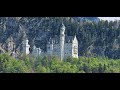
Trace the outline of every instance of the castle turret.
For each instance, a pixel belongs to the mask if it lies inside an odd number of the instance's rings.
[[[62,25],[60,29],[60,56],[61,62],[63,60],[64,56],[64,49],[65,37],[65,27],[63,23],[62,24]]]
[[[72,46],[73,48],[72,53],[72,57],[77,58],[78,58],[78,41],[76,35],[75,36],[72,42]]]
[[[27,39],[23,41],[23,54],[27,54],[26,55],[30,53],[29,51],[30,45],[28,44],[29,40]]]
[[[36,57],[40,55],[41,53],[41,49],[40,48],[36,48],[35,44],[33,48],[33,52],[32,52],[35,57],[36,55]]]

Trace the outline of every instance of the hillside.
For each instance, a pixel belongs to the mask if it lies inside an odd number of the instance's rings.
[[[36,58],[29,56],[23,56],[19,58],[21,60],[17,60],[13,57],[12,57],[5,53],[6,54],[0,54],[0,73],[120,73],[120,59],[110,59],[103,57],[105,58],[99,57],[88,57],[72,58],[68,57],[66,60],[62,61],[58,58],[56,57],[52,57],[51,60],[47,57],[40,57]]]
[[[79,22],[87,21],[92,22],[99,22],[100,19],[97,17],[72,17]]]
[[[79,42],[79,56],[106,56],[110,58],[120,58],[120,22],[117,22],[99,21],[99,19],[95,17],[71,17],[0,17],[0,46],[1,46],[0,50],[2,51],[4,51],[2,50],[11,52],[13,48],[13,44],[18,55],[22,49],[22,42],[25,36],[27,36],[30,42],[28,43],[32,46],[30,47],[33,47],[34,43],[38,46],[36,47],[40,46],[44,51],[46,51],[46,47],[45,46],[49,38],[54,36],[59,35],[59,28],[62,21],[62,19],[66,27],[66,35],[70,35],[72,36],[76,34]],[[96,23],[96,21],[97,20],[98,23]],[[11,42],[8,41],[12,40],[11,41]],[[32,50],[33,49],[29,50],[32,51]],[[95,21],[95,22],[91,22],[94,21]]]

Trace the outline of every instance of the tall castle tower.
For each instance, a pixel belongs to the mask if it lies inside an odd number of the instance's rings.
[[[28,44],[29,40],[25,39],[23,42],[23,53],[26,54],[26,55],[30,53],[29,51],[30,45]]]
[[[23,54],[27,54],[26,55],[30,53],[29,51],[30,45],[28,44],[29,40],[27,38],[26,31],[25,27],[21,24],[19,25],[20,31],[21,31],[23,36],[22,49]]]
[[[63,60],[64,56],[64,49],[65,37],[65,27],[63,23],[62,24],[62,25],[60,29],[60,56],[61,62]]]

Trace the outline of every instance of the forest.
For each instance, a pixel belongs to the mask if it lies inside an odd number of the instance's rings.
[[[82,57],[82,56],[77,59],[78,58],[73,58],[69,57],[64,60],[65,61],[60,61],[56,56],[52,57],[44,56],[46,57],[40,57],[42,56],[36,57],[28,55],[19,56],[19,58],[15,58],[10,56],[8,53],[3,53],[5,54],[0,54],[0,73],[120,73],[120,59],[110,59],[106,57]]]
[[[120,21],[104,21],[102,20],[100,21],[96,19],[95,22],[92,17],[90,18],[92,21],[79,18],[80,17],[0,17],[0,73],[120,73]],[[40,56],[36,58],[36,57],[30,55],[26,56],[26,55],[21,56],[22,47],[22,43],[24,39],[24,36],[26,36],[30,42],[29,43],[31,47],[30,50],[30,54],[32,51],[32,49],[35,44],[37,48],[38,47],[40,47],[45,53],[46,49],[46,44],[50,37],[54,37],[59,35],[60,33],[60,26],[62,22],[65,24],[66,28],[65,35],[72,36],[76,35],[78,40],[79,46],[79,57],[78,59],[69,57],[61,62],[56,56],[52,57],[47,57],[49,56],[42,57]],[[17,58],[12,57],[8,54],[13,51],[13,46],[14,44],[14,50],[18,56],[17,57]],[[10,45],[11,42],[13,45]]]
[[[30,42],[29,43],[31,47],[30,50],[31,53],[34,45],[36,45],[36,47],[40,47],[43,51],[46,51],[46,44],[48,41],[50,37],[60,36],[60,27],[62,20],[65,25],[66,29],[65,34],[67,36],[73,36],[76,34],[78,40],[79,46],[79,56],[84,56],[88,57],[89,56],[93,57],[95,56],[107,57],[113,59],[120,59],[120,21],[106,21],[100,20],[102,21],[96,20],[94,22],[94,20],[93,17],[89,17],[92,21],[89,20],[85,21],[82,17],[82,19],[78,17],[0,17],[0,52],[2,51],[6,52],[10,52],[13,50],[12,48],[8,46],[11,37],[12,38],[11,41],[13,44],[14,42],[16,54],[17,52],[19,55],[22,49],[22,42],[24,39],[24,34],[25,34]],[[86,18],[88,17],[83,17]],[[21,27],[22,25],[22,29]]]

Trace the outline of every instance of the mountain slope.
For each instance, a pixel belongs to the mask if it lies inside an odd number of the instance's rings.
[[[11,52],[13,49],[14,46],[15,48],[15,49],[18,54],[21,52],[22,48],[22,42],[24,39],[26,35],[28,39],[29,39],[31,47],[30,51],[32,52],[32,48],[34,44],[38,47],[40,46],[43,51],[46,51],[46,47],[45,47],[47,42],[50,37],[55,37],[55,36],[60,34],[59,30],[61,22],[63,21],[66,27],[66,31],[65,34],[71,36],[75,35],[76,33],[79,43],[79,56],[95,56],[97,55],[102,56],[106,56],[110,58],[120,58],[119,51],[120,53],[120,22],[112,22],[102,21],[98,21],[98,23],[92,22],[93,21],[99,20],[99,19],[95,17],[91,18],[93,17],[0,17],[0,45],[2,49],[1,49],[3,52],[3,48],[7,53],[7,51]],[[83,21],[82,20],[84,19],[88,19],[87,20]],[[88,21],[89,18],[92,21]],[[80,19],[81,21],[78,20]]]
[[[89,21],[92,22],[90,21],[94,22],[92,21],[97,22],[99,21],[99,18],[97,17],[72,17],[78,21],[82,22],[85,21]]]

